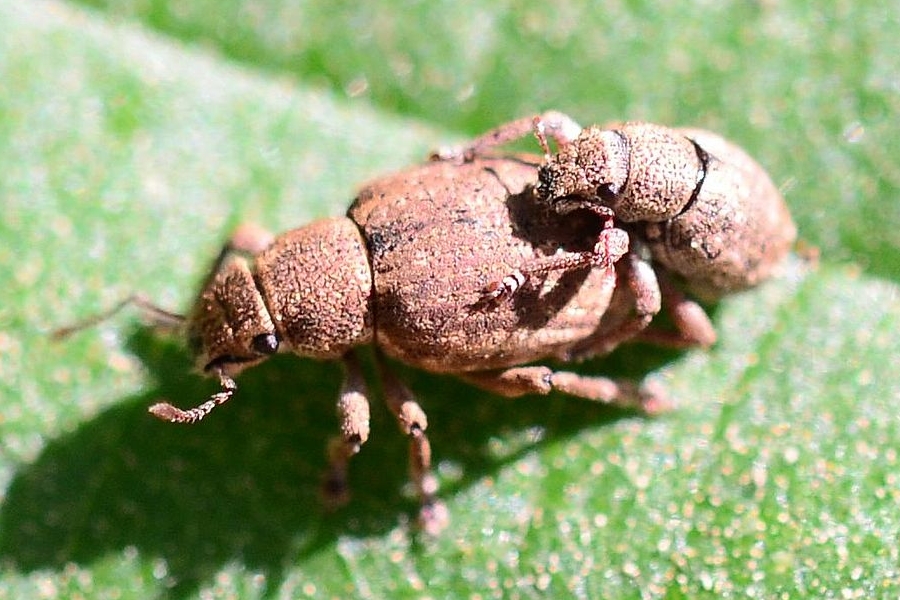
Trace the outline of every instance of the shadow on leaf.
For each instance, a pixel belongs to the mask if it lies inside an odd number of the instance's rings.
[[[229,562],[238,561],[251,570],[264,573],[273,591],[282,579],[281,569],[331,544],[340,534],[369,535],[385,533],[416,512],[415,503],[400,493],[406,480],[406,442],[379,399],[371,354],[363,354],[373,396],[372,437],[351,464],[352,501],[336,513],[327,513],[320,503],[319,486],[325,467],[325,443],[337,428],[334,405],[341,379],[339,366],[283,355],[240,376],[236,397],[197,425],[175,425],[157,421],[147,414],[147,407],[163,399],[184,407],[195,406],[216,389],[215,382],[184,373],[190,361],[183,351],[144,328],[129,337],[128,347],[144,362],[157,384],[150,392],[124,399],[74,432],[49,443],[37,461],[21,469],[10,485],[0,516],[0,557],[25,570],[57,569],[68,563],[86,564],[133,547],[146,559],[164,558],[168,570],[163,582],[176,598],[193,592]],[[536,426],[544,431],[540,444],[613,421],[624,414],[603,406],[559,396],[506,400],[479,391],[449,377],[439,377],[397,366],[402,376],[418,394],[428,416],[436,461],[451,460],[463,468],[461,479],[440,492],[446,498],[534,446],[505,459],[492,459],[484,449],[490,438]],[[648,372],[671,357],[633,347],[614,354],[611,362],[629,375]],[[584,370],[603,372],[596,364]]]

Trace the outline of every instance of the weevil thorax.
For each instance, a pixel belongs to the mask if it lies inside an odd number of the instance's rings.
[[[705,167],[693,142],[682,134],[670,128],[646,122],[626,122],[612,126],[614,131],[628,149],[627,182],[614,197],[603,203],[613,209],[619,219],[626,222],[663,222],[677,216],[689,205],[702,182]]]
[[[616,132],[595,127],[585,128],[576,139],[560,148],[558,153],[550,158],[539,170],[536,192],[539,197],[552,203],[561,202],[568,205],[595,202],[602,198],[604,204],[615,203],[615,199],[625,187],[628,179],[629,151],[627,141]]]
[[[271,246],[256,258],[255,279],[280,340],[288,349],[300,355],[323,359],[338,359],[353,347],[371,342],[373,335],[372,293],[372,273],[366,245],[356,224],[347,217],[320,220],[285,233],[278,237]]]
[[[274,324],[255,281],[248,259],[238,254],[227,254],[222,260],[201,291],[187,320],[187,330],[189,345],[194,353],[197,367],[202,372],[213,374],[223,374],[232,377],[245,368],[257,364],[278,350],[279,340]]]

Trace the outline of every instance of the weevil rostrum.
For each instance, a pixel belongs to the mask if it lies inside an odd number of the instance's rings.
[[[163,402],[149,408],[156,417],[173,422],[196,422],[235,394],[237,374],[278,352],[342,362],[346,372],[337,403],[340,433],[329,442],[325,490],[335,502],[346,499],[348,462],[369,436],[369,395],[354,349],[372,343],[386,403],[409,441],[410,475],[421,503],[419,521],[425,532],[438,533],[449,521],[431,467],[427,417],[410,390],[389,371],[385,356],[428,371],[453,374],[477,387],[509,397],[558,391],[587,399],[656,413],[667,401],[657,388],[532,364],[544,360],[572,361],[602,354],[635,337],[666,342],[711,343],[715,335],[703,310],[660,280],[643,246],[651,241],[645,232],[635,239],[634,230],[609,207],[598,208],[592,197],[564,205],[545,190],[552,162],[526,156],[486,156],[483,151],[499,137],[466,149],[466,160],[437,160],[377,179],[363,187],[345,217],[323,219],[275,237],[254,227],[241,227],[219,255],[191,310],[183,318],[161,310],[140,299],[137,303],[170,321],[180,321],[200,372],[218,378],[222,389],[197,407],[184,410]],[[678,333],[655,336],[645,327],[662,308],[665,295],[680,299],[670,307]]]

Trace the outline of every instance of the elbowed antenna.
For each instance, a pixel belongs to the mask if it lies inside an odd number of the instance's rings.
[[[163,402],[152,405],[148,410],[153,415],[163,420],[174,423],[193,423],[197,422],[206,416],[217,406],[224,403],[230,399],[238,387],[234,380],[220,371],[218,375],[223,390],[213,395],[207,401],[197,407],[186,410],[180,409],[168,403]]]
[[[131,294],[106,311],[92,316],[68,326],[59,328],[51,332],[51,338],[55,340],[62,340],[73,334],[85,329],[95,326],[113,317],[129,305],[134,306],[140,310],[145,318],[155,326],[175,329],[182,326],[187,318],[183,315],[168,311],[154,304],[142,295],[138,294]]]

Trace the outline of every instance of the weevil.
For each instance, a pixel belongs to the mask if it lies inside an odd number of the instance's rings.
[[[329,498],[338,503],[347,497],[347,463],[369,436],[369,396],[355,348],[374,344],[377,367],[386,403],[409,440],[410,475],[421,502],[420,523],[427,532],[438,532],[447,522],[446,508],[437,498],[437,483],[432,473],[427,417],[410,390],[388,369],[384,356],[431,372],[452,374],[480,388],[510,397],[558,392],[654,413],[667,403],[663,395],[653,387],[552,369],[533,363],[550,359],[569,361],[605,352],[634,336],[636,315],[659,311],[659,295],[635,293],[634,282],[653,278],[640,261],[627,259],[630,238],[608,218],[587,207],[570,210],[564,219],[533,192],[541,157],[507,156],[477,158],[465,163],[431,162],[365,184],[344,217],[322,219],[276,236],[252,227],[241,227],[221,252],[190,311],[182,318],[157,308],[144,300],[131,300],[167,321],[180,321],[200,372],[218,379],[222,389],[196,408],[181,409],[164,402],[150,407],[151,414],[171,422],[196,422],[235,394],[237,374],[279,352],[344,363],[345,375],[337,403],[340,433],[328,445],[329,467],[324,486]]]
[[[435,159],[470,160],[499,146],[534,132],[546,157],[539,170],[535,192],[540,200],[563,214],[575,208],[587,208],[614,219],[617,226],[628,231],[631,241],[629,261],[644,261],[646,274],[651,266],[662,289],[650,278],[634,284],[646,294],[659,293],[679,332],[674,336],[652,331],[641,331],[641,337],[677,346],[711,346],[717,336],[704,310],[673,285],[673,278],[697,298],[713,302],[727,294],[753,287],[769,277],[785,258],[796,238],[796,228],[782,196],[765,170],[740,147],[714,133],[699,129],[675,128],[635,121],[583,128],[570,117],[554,110],[543,114],[506,123],[476,138],[465,147],[446,149],[435,154]],[[635,330],[642,330],[654,315],[645,313],[642,321],[635,321]],[[558,144],[558,151],[553,155],[546,140],[548,136]],[[515,292],[500,281],[501,292]]]

